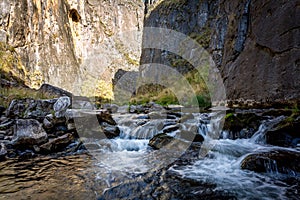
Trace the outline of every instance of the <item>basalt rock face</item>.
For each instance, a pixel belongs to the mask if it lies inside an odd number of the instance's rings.
[[[227,98],[232,105],[236,104],[249,106],[248,102],[255,105],[273,105],[278,103],[283,104],[298,101],[299,103],[300,95],[299,87],[300,81],[300,70],[299,61],[300,53],[299,46],[300,42],[299,33],[300,21],[298,20],[300,16],[300,6],[299,1],[270,1],[246,0],[236,1],[214,0],[190,1],[186,0],[180,1],[165,0],[155,5],[146,16],[144,26],[166,28],[178,31],[196,40],[202,47],[208,51],[214,61],[217,71],[221,76],[225,86]],[[174,59],[180,60],[182,55],[175,55],[163,49],[143,49],[141,60],[141,64],[152,63],[159,63],[173,67]],[[189,70],[191,66],[184,63],[177,62],[178,66],[175,66],[179,72],[184,73]],[[145,32],[142,39],[145,41],[149,35]]]
[[[142,1],[136,0],[117,0],[113,1],[83,0],[64,0],[60,1],[44,0],[30,0],[26,1],[10,0],[2,0],[0,7],[0,39],[1,43],[8,44],[13,47],[15,52],[19,54],[23,65],[30,76],[30,86],[39,87],[42,83],[46,83],[63,88],[75,94],[88,93],[95,90],[95,88],[88,88],[92,85],[97,85],[107,90],[111,90],[111,80],[114,74],[118,69],[122,68],[126,70],[137,70],[138,59],[140,55],[140,43],[141,39],[137,35],[141,34],[144,11],[144,5]],[[134,36],[135,40],[130,37]]]

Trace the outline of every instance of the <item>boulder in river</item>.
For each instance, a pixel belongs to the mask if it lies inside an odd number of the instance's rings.
[[[300,174],[300,153],[299,151],[295,151],[279,149],[275,149],[267,152],[261,152],[250,154],[244,158],[242,162],[241,163],[241,167],[242,169],[246,169],[257,172],[263,172],[280,173],[293,175],[298,174]]]
[[[285,147],[296,147],[299,143],[300,145],[300,131],[299,133],[300,127],[300,114],[292,114],[292,115],[282,121],[277,125],[273,128],[265,133],[266,143],[268,144]]]
[[[111,125],[104,122],[101,126],[103,127],[103,131],[105,135],[108,139],[112,139],[119,136],[120,135],[120,131],[118,127],[116,126]]]
[[[48,140],[47,134],[42,127],[42,123],[41,125],[37,120],[31,119],[17,119],[15,123],[14,129],[14,133],[12,141],[12,144],[17,147],[20,147],[38,145],[47,142]]]

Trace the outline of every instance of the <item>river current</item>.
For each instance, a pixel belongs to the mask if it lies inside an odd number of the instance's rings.
[[[267,173],[258,173],[241,169],[241,162],[246,155],[250,153],[274,149],[285,148],[266,145],[263,138],[264,132],[271,127],[273,122],[280,119],[280,117],[274,118],[261,122],[260,128],[251,138],[231,140],[227,138],[228,133],[223,131],[221,139],[209,136],[213,126],[208,122],[213,113],[192,114],[194,117],[183,122],[178,125],[176,116],[172,118],[150,119],[144,114],[115,114],[114,117],[121,131],[120,138],[98,140],[91,138],[82,138],[89,152],[77,152],[76,154],[60,156],[55,155],[31,158],[26,160],[11,159],[0,163],[0,199],[96,199],[102,196],[109,189],[134,179],[142,174],[164,168],[181,178],[205,182],[216,185],[212,192],[219,191],[229,193],[237,199],[298,199],[298,187],[299,174],[293,173],[286,175],[280,174],[276,169],[276,163],[270,164]],[[178,132],[177,126],[182,130],[193,130],[202,135],[205,139],[201,149],[202,154],[195,160],[182,165],[172,164],[187,148],[182,146],[179,151],[175,149],[154,150],[148,146],[149,140],[155,135],[164,131],[173,136]],[[299,149],[287,149],[293,151],[299,151]],[[196,194],[202,191],[190,191]]]

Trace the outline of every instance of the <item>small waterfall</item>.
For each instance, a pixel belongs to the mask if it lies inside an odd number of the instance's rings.
[[[251,137],[250,142],[262,144],[265,144],[265,133],[269,130],[270,130],[276,125],[286,118],[285,116],[280,116],[273,119],[267,120],[263,122],[262,123],[259,127],[258,131]]]

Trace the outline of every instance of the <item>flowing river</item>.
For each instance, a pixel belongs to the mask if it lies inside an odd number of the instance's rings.
[[[98,140],[90,138],[84,138],[84,144],[89,152],[77,152],[76,154],[60,156],[49,156],[37,157],[23,160],[11,159],[0,163],[0,199],[142,199],[169,199],[158,192],[146,192],[155,189],[155,187],[172,188],[169,181],[152,184],[153,189],[141,186],[143,190],[133,188],[133,184],[152,174],[156,176],[161,175],[160,170],[164,169],[169,176],[176,177],[177,186],[173,186],[173,188],[187,186],[181,186],[180,182],[188,182],[188,186],[182,190],[183,195],[181,199],[199,199],[199,195],[205,199],[220,199],[225,196],[229,199],[299,199],[299,175],[295,171],[285,175],[278,172],[276,168],[276,163],[270,163],[267,173],[258,173],[241,169],[241,162],[248,153],[277,149],[287,149],[291,151],[300,151],[296,148],[292,149],[275,147],[265,144],[263,134],[275,122],[283,118],[275,117],[262,121],[258,131],[251,138],[228,140],[228,132],[222,131],[222,137],[215,139],[209,133],[214,127],[209,121],[215,113],[192,114],[194,116],[178,125],[178,118],[176,114],[165,117],[152,119],[145,114],[113,114],[122,134],[118,138]],[[178,162],[187,147],[183,145],[180,150],[171,148],[163,150],[154,150],[148,146],[149,141],[154,135],[164,132],[175,137],[179,130],[195,131],[203,136],[205,140],[200,150],[200,155],[193,160]]]

